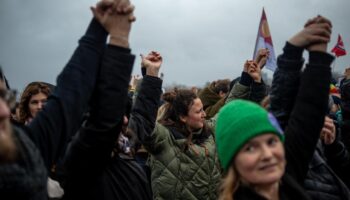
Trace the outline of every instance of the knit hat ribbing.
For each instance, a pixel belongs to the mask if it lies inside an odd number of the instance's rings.
[[[242,100],[234,100],[223,107],[219,112],[216,127],[216,139],[218,154],[221,164],[225,171],[229,168],[231,161],[243,145],[251,139],[259,135],[267,133],[273,133],[277,135],[284,142],[284,136],[282,131],[277,121],[274,116],[258,105],[254,103],[248,101]]]

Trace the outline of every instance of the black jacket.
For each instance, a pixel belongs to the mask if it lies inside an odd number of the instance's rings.
[[[272,88],[271,103],[271,111],[276,115],[278,120],[284,129],[287,125],[286,123],[294,106],[294,100],[297,93],[301,88],[299,88],[299,84],[301,73],[301,68],[303,63],[302,54],[302,49],[291,45],[292,44],[287,43],[284,49],[285,52],[278,60],[279,67],[274,75],[274,84]],[[313,199],[349,199],[350,195],[349,191],[343,182],[328,164],[324,152],[324,148],[329,149],[328,157],[332,160],[336,159],[344,162],[350,159],[343,157],[347,155],[339,155],[338,153],[343,150],[334,150],[334,146],[339,142],[337,141],[332,145],[324,147],[320,141],[315,150],[313,157],[309,164],[309,169],[304,185],[305,188],[309,194]],[[295,68],[287,64],[286,60],[293,60],[296,65]],[[332,152],[335,154],[330,154]],[[344,156],[340,158],[339,156]],[[326,60],[322,62],[326,62]]]
[[[294,105],[294,101],[298,91],[301,87],[299,88],[301,72],[301,68],[303,63],[302,55],[303,49],[299,48],[287,43],[284,49],[284,54],[279,57],[278,62],[279,66],[274,75],[271,99],[271,110],[276,116],[282,127],[284,130],[288,125],[288,120]],[[323,152],[324,146],[320,142],[316,149],[309,165],[309,170],[304,185],[305,188],[313,199],[327,199],[331,198],[340,199],[348,199],[350,198],[348,189],[343,182],[335,173],[326,161],[326,158]],[[331,159],[335,159],[343,161],[349,160],[348,158],[339,156],[338,152],[331,150],[328,155]],[[325,147],[327,149],[333,149],[334,145]],[[292,66],[294,62],[295,67]],[[337,144],[340,141],[336,141]],[[335,154],[330,154],[332,152]]]
[[[111,156],[112,151],[120,132],[126,107],[128,85],[135,57],[130,54],[130,50],[109,45],[105,51],[102,63],[101,69],[93,99],[91,114],[87,121],[85,126],[81,129],[69,147],[65,158],[64,167],[66,175],[66,179],[64,184],[65,194],[64,199],[130,199],[151,199],[150,185],[142,169],[132,160],[122,159],[117,156]]]
[[[343,140],[345,144],[345,145],[350,151],[350,79],[343,79],[341,82],[341,87],[340,85],[341,93],[341,109],[343,121],[341,129],[342,130]]]
[[[26,143],[18,143],[18,149],[27,149],[27,144],[34,143],[33,151],[41,154],[39,158],[32,158],[37,160],[34,168],[27,168],[26,174],[35,173],[33,171],[42,170],[36,178],[41,180],[47,180],[47,172],[64,149],[65,144],[68,139],[80,126],[81,117],[87,106],[95,84],[101,58],[106,41],[107,33],[96,20],[92,20],[85,34],[81,39],[77,48],[69,61],[57,79],[57,86],[54,92],[49,98],[44,108],[37,115],[29,125],[25,127],[17,127],[22,131],[17,131],[28,135],[31,141]],[[17,196],[23,195],[21,199],[47,199],[46,185],[46,181],[40,191],[36,189],[33,195],[26,194],[24,189],[19,190],[15,193],[9,195],[13,200]],[[28,160],[19,159],[13,166],[22,165],[22,162],[31,162]],[[0,193],[0,199],[6,199],[2,193]],[[4,172],[0,177],[0,179],[6,177]],[[40,164],[41,158],[46,167]],[[32,184],[29,183],[25,185],[30,188]],[[25,153],[19,157],[26,156]],[[5,187],[12,187],[9,184]],[[29,153],[27,156],[32,156]],[[0,187],[4,187],[2,184]]]
[[[44,160],[45,164],[48,170],[63,151],[64,145],[67,141],[78,129],[81,125],[82,115],[87,109],[89,100],[92,95],[96,80],[101,60],[107,37],[107,33],[101,25],[97,21],[93,19],[88,28],[85,34],[79,41],[79,45],[64,69],[57,78],[57,85],[55,91],[50,95],[44,108],[37,115],[28,126],[28,133],[30,137],[39,149]]]
[[[310,56],[309,63],[301,76],[300,88],[296,97],[294,106],[289,118],[287,127],[285,130],[285,150],[287,163],[285,175],[283,177],[280,186],[280,199],[310,199],[301,186],[302,186],[308,171],[308,165],[312,158],[319,136],[319,134],[323,126],[324,116],[327,110],[328,100],[328,94],[331,74],[330,65],[333,58],[326,53],[316,52],[310,52]],[[241,197],[239,199],[263,199],[262,197],[255,193],[255,198],[249,198],[253,191],[249,192],[245,195],[241,191],[242,187],[236,192],[235,197]],[[296,63],[288,59],[283,59],[283,55],[279,57],[279,67],[281,67],[281,62],[292,67]],[[273,92],[280,91],[276,89],[272,91],[272,95],[279,95]],[[272,87],[274,88],[278,82],[274,81]],[[287,53],[285,49],[285,54],[291,55],[294,52]],[[273,108],[274,101],[271,102]],[[294,66],[297,68],[300,66]]]
[[[161,92],[162,80],[159,78],[145,75],[143,79],[141,86],[139,95],[135,103],[131,113],[131,119],[130,117],[129,127],[133,132],[137,134],[138,139],[143,142],[147,136],[151,135],[155,126],[158,108],[162,91]],[[139,117],[140,112],[143,118]],[[147,120],[143,120],[144,117]]]
[[[350,151],[350,79],[343,79],[341,85],[341,109],[343,121],[341,127],[341,132],[342,140],[347,148],[348,151]],[[346,170],[343,175],[346,180],[345,181],[348,187],[350,187],[350,173]]]

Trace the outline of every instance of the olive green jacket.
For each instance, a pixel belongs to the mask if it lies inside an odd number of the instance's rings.
[[[143,80],[141,89],[135,103],[129,123],[129,127],[137,134],[138,138],[150,154],[149,163],[151,170],[151,178],[153,194],[154,199],[179,199],[183,200],[188,199],[217,199],[217,191],[221,175],[214,137],[211,130],[204,131],[202,130],[192,134],[192,138],[190,142],[182,133],[172,128],[164,126],[155,122],[158,108],[161,91],[161,80],[153,77],[146,76]]]
[[[205,138],[204,142],[199,144],[194,144],[193,142],[187,143],[187,138],[176,138],[177,133],[171,133],[173,131],[162,125],[157,123],[153,133],[145,145],[147,149],[151,154],[149,162],[152,173],[151,177],[152,181],[152,187],[155,199],[217,199],[217,190],[221,176],[220,168],[216,151],[215,141],[213,135],[209,135],[209,137]],[[195,135],[199,135],[201,133],[192,133]]]

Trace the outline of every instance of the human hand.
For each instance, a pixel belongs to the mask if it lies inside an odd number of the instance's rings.
[[[110,43],[117,46],[128,47],[129,45],[128,41],[131,28],[131,23],[137,19],[133,16],[134,7],[129,0],[102,0],[96,4],[96,7],[91,7],[91,10],[95,18],[97,19],[110,35]]]
[[[336,136],[336,129],[333,120],[327,116],[325,118],[324,125],[321,131],[320,136],[321,140],[327,145],[328,145],[332,144],[335,140]]]
[[[244,72],[248,73],[248,69],[250,64],[249,65],[250,61],[249,60],[246,60],[245,64],[244,62],[243,72]]]
[[[306,48],[310,51],[323,51],[325,52],[327,48],[327,44],[330,40],[332,24],[329,20],[321,16],[318,16],[314,18],[309,20],[306,22],[304,29],[291,38],[288,42],[295,46],[300,47]]]
[[[270,52],[268,48],[261,48],[263,49],[259,49],[255,60],[254,60],[258,65],[260,69],[264,69],[263,68],[265,65],[270,55]]]
[[[328,43],[330,40],[332,30],[332,25],[330,21],[326,18],[321,16],[317,16],[316,18],[316,22],[315,23],[328,25],[328,28],[327,28],[329,36],[329,40],[326,42],[319,42],[313,43],[307,47],[307,50],[310,51],[317,51],[326,52],[327,50]],[[312,26],[312,23],[311,25],[308,26]]]
[[[261,69],[258,65],[258,64],[251,60],[246,62],[248,66],[247,72],[255,82],[261,83]]]
[[[146,69],[146,75],[158,77],[158,75],[162,62],[163,62],[162,57],[158,52],[152,51],[145,57],[141,54],[141,67],[147,68]]]

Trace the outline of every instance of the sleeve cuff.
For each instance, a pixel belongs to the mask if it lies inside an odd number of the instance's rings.
[[[141,73],[143,77],[146,76],[146,67],[141,67]]]
[[[247,72],[242,72],[241,77],[239,83],[245,86],[250,86],[253,81],[253,80]]]
[[[143,81],[150,82],[155,84],[161,87],[162,83],[163,80],[158,77],[151,76],[147,75],[145,75],[143,79]]]
[[[331,55],[325,52],[315,51],[310,51],[309,54],[309,63],[315,64],[320,65],[318,64],[323,65],[330,66],[334,59],[334,56]]]
[[[286,42],[286,44],[284,48],[283,49],[283,57],[287,59],[294,60],[300,60],[302,57],[303,51],[304,49],[300,47],[295,46],[288,42]]]
[[[116,51],[118,51],[124,53],[131,53],[131,49],[118,46],[114,45],[108,44],[108,48],[110,48]]]
[[[94,38],[100,43],[106,43],[107,38],[108,34],[108,33],[100,23],[94,18],[93,18],[90,23],[85,34],[87,36]]]

